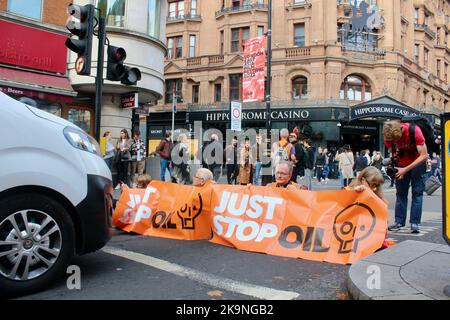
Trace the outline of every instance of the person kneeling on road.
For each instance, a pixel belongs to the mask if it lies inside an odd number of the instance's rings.
[[[213,177],[213,173],[208,169],[204,168],[199,168],[193,178],[193,183],[192,185],[196,187],[203,187],[206,183],[208,181],[214,181]]]

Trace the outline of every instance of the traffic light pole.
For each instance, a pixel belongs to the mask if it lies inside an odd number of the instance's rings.
[[[98,48],[97,71],[96,80],[96,86],[95,109],[95,139],[100,142],[100,126],[101,114],[102,98],[103,76],[104,49],[106,37],[105,24],[105,18],[99,13],[98,22],[98,37],[99,41]]]

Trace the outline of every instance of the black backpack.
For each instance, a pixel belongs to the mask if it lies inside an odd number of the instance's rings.
[[[415,136],[415,126],[419,126],[424,137],[428,152],[431,158],[432,151],[435,143],[434,130],[428,119],[422,116],[418,115],[409,115],[401,118],[401,123],[409,123],[409,129],[410,145],[416,145]]]

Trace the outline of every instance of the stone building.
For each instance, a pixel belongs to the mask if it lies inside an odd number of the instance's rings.
[[[291,130],[296,127],[309,129],[315,144],[333,147],[349,142],[356,150],[364,148],[383,150],[381,126],[384,120],[411,113],[426,114],[438,129],[440,123],[437,116],[445,110],[450,111],[449,71],[450,57],[450,0],[279,0],[273,1],[271,109],[273,128],[287,127]],[[267,33],[268,20],[268,0],[180,0],[169,1],[166,13],[167,17],[166,44],[169,50],[165,62],[165,95],[151,113],[149,125],[154,132],[154,140],[170,128],[171,112],[174,86],[177,98],[176,127],[192,128],[194,120],[203,120],[203,128],[216,127],[223,131],[230,127],[229,115],[230,101],[242,99],[243,44],[245,40]],[[264,113],[265,103],[243,103],[243,128],[265,128]]]

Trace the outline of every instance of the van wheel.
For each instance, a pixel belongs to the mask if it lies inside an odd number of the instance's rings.
[[[58,280],[69,264],[74,254],[75,234],[73,223],[66,209],[60,204],[49,197],[37,194],[21,194],[12,196],[0,202],[0,297],[13,297],[33,293],[43,289]]]

